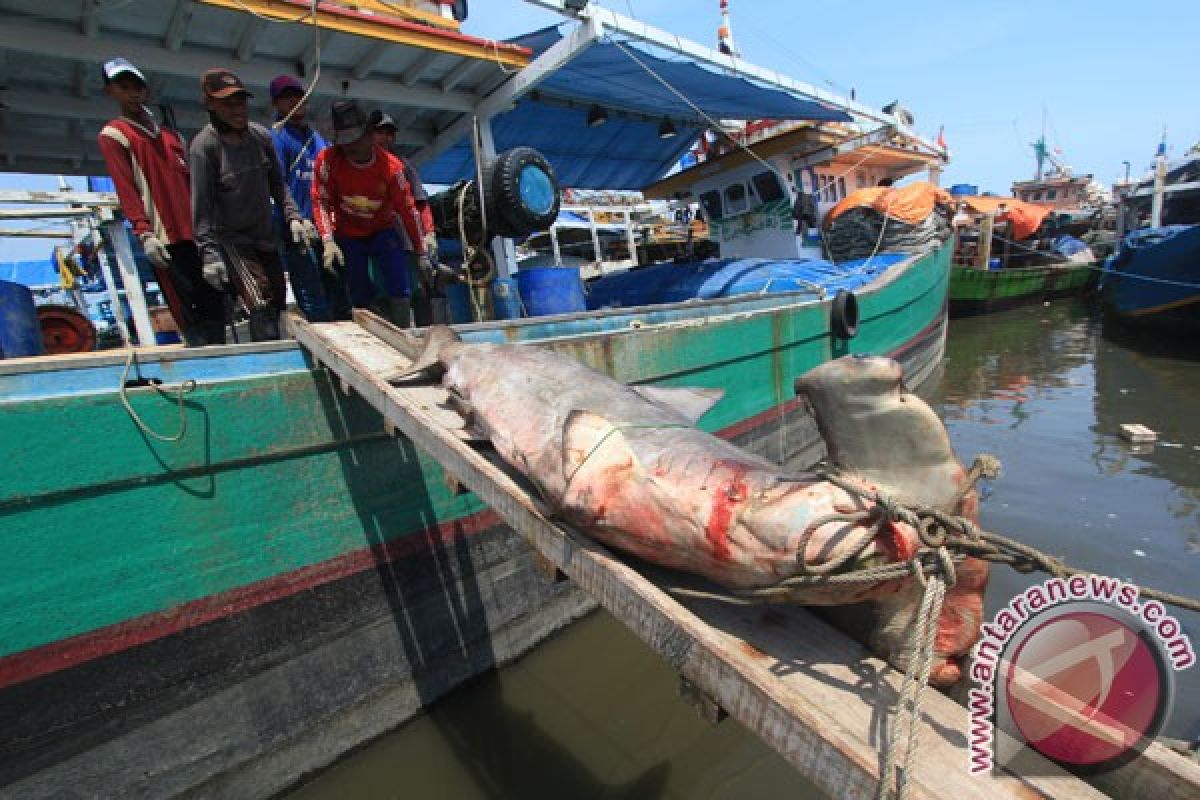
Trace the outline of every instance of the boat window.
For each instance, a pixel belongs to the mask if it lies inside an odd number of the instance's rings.
[[[845,179],[843,175],[837,178],[838,187],[839,199],[844,199],[847,195],[847,189]]]
[[[728,186],[725,190],[724,197],[728,215],[733,215],[741,212],[745,210],[747,206],[747,195],[746,188],[744,184],[739,183]]]
[[[786,195],[774,172],[765,171],[755,175],[752,179],[753,186],[761,202],[768,203],[781,199]]]
[[[1048,189],[1047,192],[1047,200],[1055,200],[1057,195],[1056,189]]]
[[[859,171],[856,175],[856,188],[861,189],[867,187],[867,180],[865,174]]]
[[[721,196],[719,192],[714,190],[707,192],[701,194],[699,199],[708,219],[719,219],[724,216],[722,207]]]

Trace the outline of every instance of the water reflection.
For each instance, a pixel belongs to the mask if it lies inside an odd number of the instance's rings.
[[[1063,303],[952,322],[944,370],[922,392],[947,421],[955,447],[966,461],[981,451],[997,454],[1004,464],[1004,476],[987,487],[981,516],[984,527],[1019,538],[1081,567],[1182,594],[1195,594],[1200,558],[1200,421],[1192,409],[1200,391],[1200,361],[1163,344],[1115,337],[1086,306]],[[1177,705],[1166,731],[1171,736],[1194,738],[1200,735],[1200,668],[1178,675]],[[989,614],[1036,578],[997,568],[988,595]],[[1139,422],[1159,432],[1160,442],[1152,447],[1134,447],[1118,436],[1121,423]],[[1183,612],[1177,614],[1196,643],[1200,638],[1200,615]]]

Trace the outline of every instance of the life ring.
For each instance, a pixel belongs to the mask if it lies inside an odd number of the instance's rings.
[[[836,338],[848,340],[857,335],[859,324],[859,312],[857,299],[854,293],[846,290],[838,290],[834,297],[831,305],[830,320],[831,331]]]

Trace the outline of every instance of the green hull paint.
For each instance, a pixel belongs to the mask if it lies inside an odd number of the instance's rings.
[[[484,509],[472,495],[451,496],[440,468],[405,440],[383,436],[380,416],[361,399],[342,395],[321,370],[304,369],[297,353],[295,369],[202,383],[187,399],[188,434],[178,443],[163,443],[145,437],[130,420],[115,389],[74,396],[60,391],[38,399],[0,402],[0,432],[8,468],[0,478],[0,657],[183,606],[402,538]],[[724,387],[727,396],[702,422],[708,430],[721,430],[792,399],[795,376],[845,353],[890,353],[931,329],[941,337],[949,279],[949,247],[888,274],[860,294],[860,333],[849,343],[835,342],[828,333],[829,301],[794,303],[774,310],[700,318],[689,324],[649,327],[556,340],[551,344],[627,382]],[[178,424],[174,401],[149,388],[130,391],[133,407],[156,431],[173,432]],[[80,368],[65,360],[51,365],[58,378]],[[172,368],[187,372],[185,353]]]
[[[1094,265],[1037,267],[988,270],[956,266],[952,268],[950,286],[950,315],[954,317],[986,312],[1054,297],[1082,293],[1088,286],[1094,276]]]

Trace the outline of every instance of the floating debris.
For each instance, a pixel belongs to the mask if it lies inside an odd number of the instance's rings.
[[[1125,423],[1120,426],[1120,433],[1122,437],[1131,442],[1139,443],[1154,442],[1157,438],[1157,434],[1151,429],[1141,424],[1135,423]]]

